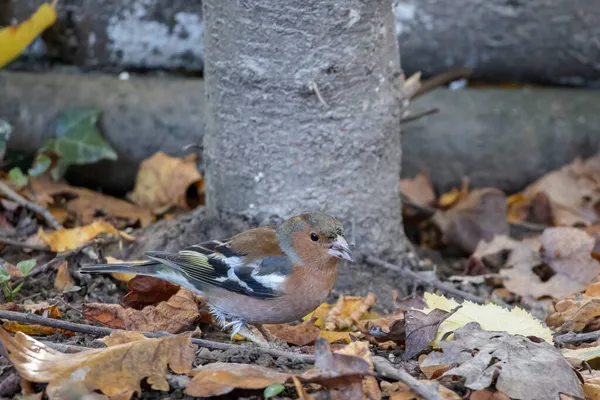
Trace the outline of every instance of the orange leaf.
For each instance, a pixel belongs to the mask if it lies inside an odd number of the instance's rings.
[[[69,229],[63,229],[47,234],[40,228],[38,235],[43,241],[49,245],[52,251],[61,252],[72,250],[98,236],[99,234],[104,233],[115,235],[131,241],[136,239],[134,237],[116,229],[110,223],[103,221],[96,221],[91,224],[86,226]]]
[[[313,316],[312,318],[297,325],[280,324],[268,325],[264,325],[265,328],[275,336],[287,342],[288,343],[300,346],[304,346],[313,343],[319,335],[320,329],[314,324],[317,318]]]
[[[128,282],[129,293],[123,298],[123,303],[128,307],[140,309],[148,305],[154,305],[168,300],[180,290],[180,287],[164,280],[152,277],[137,275]]]
[[[41,325],[33,324],[22,324],[12,321],[7,321],[3,323],[2,327],[7,330],[14,333],[21,332],[29,335],[38,336],[47,336],[55,334],[56,332],[60,332],[62,335],[69,336],[75,336],[75,333],[67,330],[50,327]]]
[[[57,274],[54,283],[54,287],[55,291],[62,293],[62,292],[75,286],[75,282],[71,276],[68,267],[68,263],[65,259],[57,268]]]

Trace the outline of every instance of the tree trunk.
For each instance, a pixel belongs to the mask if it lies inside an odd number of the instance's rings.
[[[399,192],[400,160],[400,118],[402,99],[399,83],[400,65],[391,0],[341,0],[324,2],[320,0],[206,0],[203,7],[205,26],[205,74],[208,111],[205,144],[207,205],[223,211],[238,213],[266,222],[276,217],[285,218],[301,212],[320,210],[338,218],[343,222],[350,238],[354,222],[357,251],[390,257],[404,249]]]

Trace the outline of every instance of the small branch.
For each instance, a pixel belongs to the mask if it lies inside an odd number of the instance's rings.
[[[56,230],[62,229],[62,226],[48,210],[42,207],[38,204],[27,200],[17,193],[5,183],[0,181],[0,191],[5,195],[12,200],[16,202],[20,205],[44,217],[49,226]]]
[[[374,356],[372,359],[375,369],[380,377],[399,381],[405,384],[417,394],[426,400],[443,400],[444,398],[434,386],[440,385],[437,382],[430,385],[424,383],[416,379],[403,369],[396,369],[391,363],[381,356]]]
[[[440,110],[437,108],[432,108],[434,109],[429,109],[421,112],[415,113],[413,114],[409,113],[401,118],[401,123],[405,123],[417,120],[430,115],[438,113]]]
[[[600,330],[596,331],[584,333],[579,333],[571,332],[564,334],[553,337],[556,344],[566,344],[582,342],[594,341],[600,339]]]
[[[99,337],[108,336],[116,329],[108,328],[70,322],[56,319],[48,318],[34,314],[6,311],[0,311],[0,319],[4,319],[23,323],[36,324],[88,334]],[[287,351],[258,347],[250,348],[236,344],[219,342],[204,339],[192,338],[192,343],[211,349],[218,350],[243,349],[254,350],[262,353],[266,353],[276,357],[285,357],[307,363],[314,363],[314,356],[302,354]],[[140,332],[145,336],[151,338],[156,338],[172,335],[166,332]]]
[[[367,263],[394,271],[399,272],[402,277],[426,283],[440,290],[457,296],[467,300],[482,304],[486,301],[484,298],[474,295],[456,288],[453,286],[442,282],[436,278],[431,278],[425,277],[405,267],[404,268],[387,262],[372,256],[367,256],[365,260]]]
[[[0,238],[0,244],[3,244],[19,248],[32,250],[37,251],[42,251],[51,252],[51,250],[46,246],[33,244],[29,244],[24,241],[19,241],[7,238],[1,237]]]
[[[421,83],[421,88],[412,96],[411,101],[440,86],[442,86],[459,79],[467,79],[472,74],[472,69],[464,67],[460,67],[437,75],[431,78],[426,80]]]

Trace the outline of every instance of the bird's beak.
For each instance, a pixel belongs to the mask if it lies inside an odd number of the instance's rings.
[[[348,244],[344,237],[340,235],[336,237],[336,239],[330,244],[328,253],[333,256],[338,258],[345,259],[349,261],[353,261],[351,252]]]

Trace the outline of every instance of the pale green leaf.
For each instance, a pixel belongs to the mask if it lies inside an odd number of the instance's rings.
[[[34,177],[39,176],[45,173],[51,165],[52,162],[49,156],[45,154],[38,154],[32,166],[28,171],[29,175]]]
[[[266,399],[276,396],[281,393],[285,390],[285,386],[282,384],[277,383],[279,384],[273,384],[266,387],[263,394]]]
[[[27,275],[36,266],[37,262],[35,259],[30,259],[28,260],[24,260],[19,262],[16,266],[24,275]]]
[[[19,167],[14,167],[8,172],[8,176],[9,178],[16,186],[21,187],[25,186],[28,182],[28,178],[22,171]]]
[[[10,280],[10,276],[8,272],[5,268],[1,267],[0,268],[0,283],[6,282]]]

